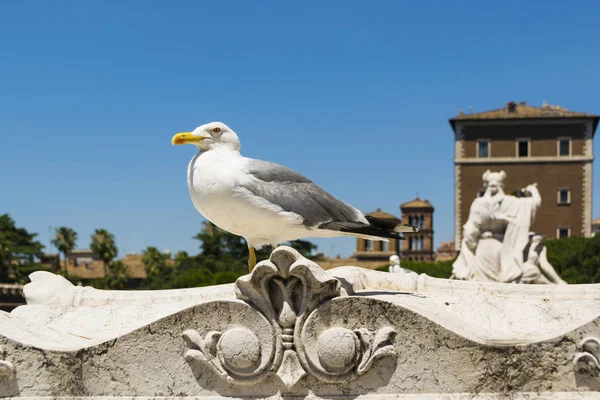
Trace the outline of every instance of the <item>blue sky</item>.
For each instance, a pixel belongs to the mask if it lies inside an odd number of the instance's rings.
[[[79,247],[88,247],[93,228],[105,228],[115,233],[121,253],[142,251],[148,245],[197,253],[198,242],[191,238],[199,231],[202,218],[191,204],[185,183],[186,166],[195,148],[170,146],[171,135],[217,119],[224,122],[240,134],[243,154],[284,164],[301,172],[338,197],[368,213],[378,208],[399,215],[399,204],[420,195],[435,205],[435,243],[453,239],[453,135],[447,120],[461,109],[477,111],[499,108],[512,99],[540,106],[543,100],[578,111],[600,113],[600,33],[597,22],[600,2],[524,1],[301,1],[34,1],[22,0],[0,3],[0,168],[1,178],[0,213],[9,212],[19,225],[39,234],[42,242],[49,247],[50,227],[66,225],[80,232]],[[350,255],[356,243],[352,238],[314,240],[324,253]],[[593,217],[600,216],[598,167],[595,163]]]

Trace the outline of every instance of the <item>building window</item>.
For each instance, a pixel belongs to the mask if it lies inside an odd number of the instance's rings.
[[[389,243],[387,242],[382,241],[380,242],[381,244],[381,251],[386,252],[388,251],[389,247]]]
[[[563,205],[567,205],[571,203],[571,193],[569,189],[559,189],[557,192],[557,200],[558,204]]]
[[[415,221],[415,225],[414,226],[419,229],[423,229],[424,225],[424,217],[422,216],[416,216],[414,220]]]
[[[520,157],[529,157],[530,149],[530,141],[527,139],[518,139],[517,142],[517,156]]]
[[[410,249],[414,251],[424,250],[423,249],[424,241],[423,237],[413,237],[415,238],[410,238],[409,241]]]
[[[557,238],[560,239],[566,238],[570,237],[570,228],[566,227],[558,227],[557,230]]]
[[[489,151],[490,145],[489,141],[478,141],[477,144],[477,153],[479,158],[488,158],[490,153]]]
[[[569,138],[559,138],[558,141],[558,155],[561,156],[570,156],[571,154],[571,139]]]
[[[365,250],[368,251],[373,251],[373,241],[371,240],[366,240],[365,238]]]

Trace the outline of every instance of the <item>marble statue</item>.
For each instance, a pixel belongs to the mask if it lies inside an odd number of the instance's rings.
[[[535,183],[521,189],[522,197],[504,194],[505,171],[495,172],[488,170],[483,174],[485,192],[483,196],[475,199],[471,205],[469,217],[463,228],[463,236],[459,256],[453,265],[452,279],[509,283],[544,283],[565,284],[548,262],[545,249],[541,243],[541,236],[529,233],[537,210],[541,204],[541,197]]]
[[[397,255],[393,255],[389,257],[390,264],[389,269],[388,269],[390,273],[409,273],[413,272],[413,271],[401,267],[400,262],[400,257]]]
[[[547,251],[545,246],[542,243],[543,236],[531,233],[529,242],[524,249],[524,257],[525,261],[523,265],[523,273],[520,279],[520,283],[539,284],[568,284],[563,280],[562,280],[548,260],[546,255]]]

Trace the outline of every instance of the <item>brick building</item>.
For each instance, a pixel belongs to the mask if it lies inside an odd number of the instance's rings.
[[[462,227],[468,217],[471,204],[475,197],[483,193],[482,176],[487,169],[507,172],[505,193],[510,194],[530,183],[537,183],[543,202],[537,213],[532,229],[548,238],[565,237],[573,235],[587,237],[591,236],[593,138],[599,119],[597,115],[568,111],[564,108],[545,104],[541,107],[534,107],[521,103],[509,102],[502,109],[470,114],[461,113],[449,121],[455,134],[455,242],[458,249],[462,238]]]
[[[436,261],[450,261],[455,259],[457,255],[457,251],[456,250],[454,241],[447,241],[441,243],[436,252]]]
[[[356,251],[352,257],[359,261],[379,261],[384,263],[389,262],[389,257],[395,254],[399,254],[399,239],[389,239],[389,242],[375,241],[365,239],[357,238],[357,244]],[[366,215],[381,219],[388,220],[394,223],[399,224],[401,220],[397,217],[378,208],[376,211],[366,214]]]
[[[411,225],[418,228],[420,232],[403,234],[407,240],[402,242],[402,258],[411,261],[430,261],[434,260],[435,256],[433,244],[433,216],[434,208],[428,200],[422,200],[418,197],[413,200],[400,205],[402,216],[402,223]]]
[[[428,201],[417,198],[399,206],[402,214],[401,219],[392,214],[385,212],[380,209],[366,215],[387,220],[396,224],[403,223],[412,225],[419,228],[419,233],[405,233],[404,236],[407,240],[402,241],[395,239],[391,239],[387,242],[375,241],[357,238],[356,252],[351,257],[359,262],[375,262],[388,263],[390,255],[401,255],[403,259],[414,261],[431,261],[435,258],[435,254],[433,250],[433,216],[434,208]]]

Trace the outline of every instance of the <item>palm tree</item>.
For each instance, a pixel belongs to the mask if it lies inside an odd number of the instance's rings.
[[[127,266],[121,261],[118,261],[109,263],[108,269],[110,274],[104,277],[104,287],[108,289],[117,289],[121,290],[124,289],[129,279],[129,270]]]
[[[104,229],[96,229],[94,233],[91,237],[91,249],[94,255],[104,263],[104,277],[108,276],[108,268],[110,263],[117,255],[117,248],[115,240],[115,236],[111,233]]]
[[[55,229],[55,237],[50,241],[63,255],[65,272],[67,272],[67,255],[75,248],[78,235],[73,229],[63,226]]]

